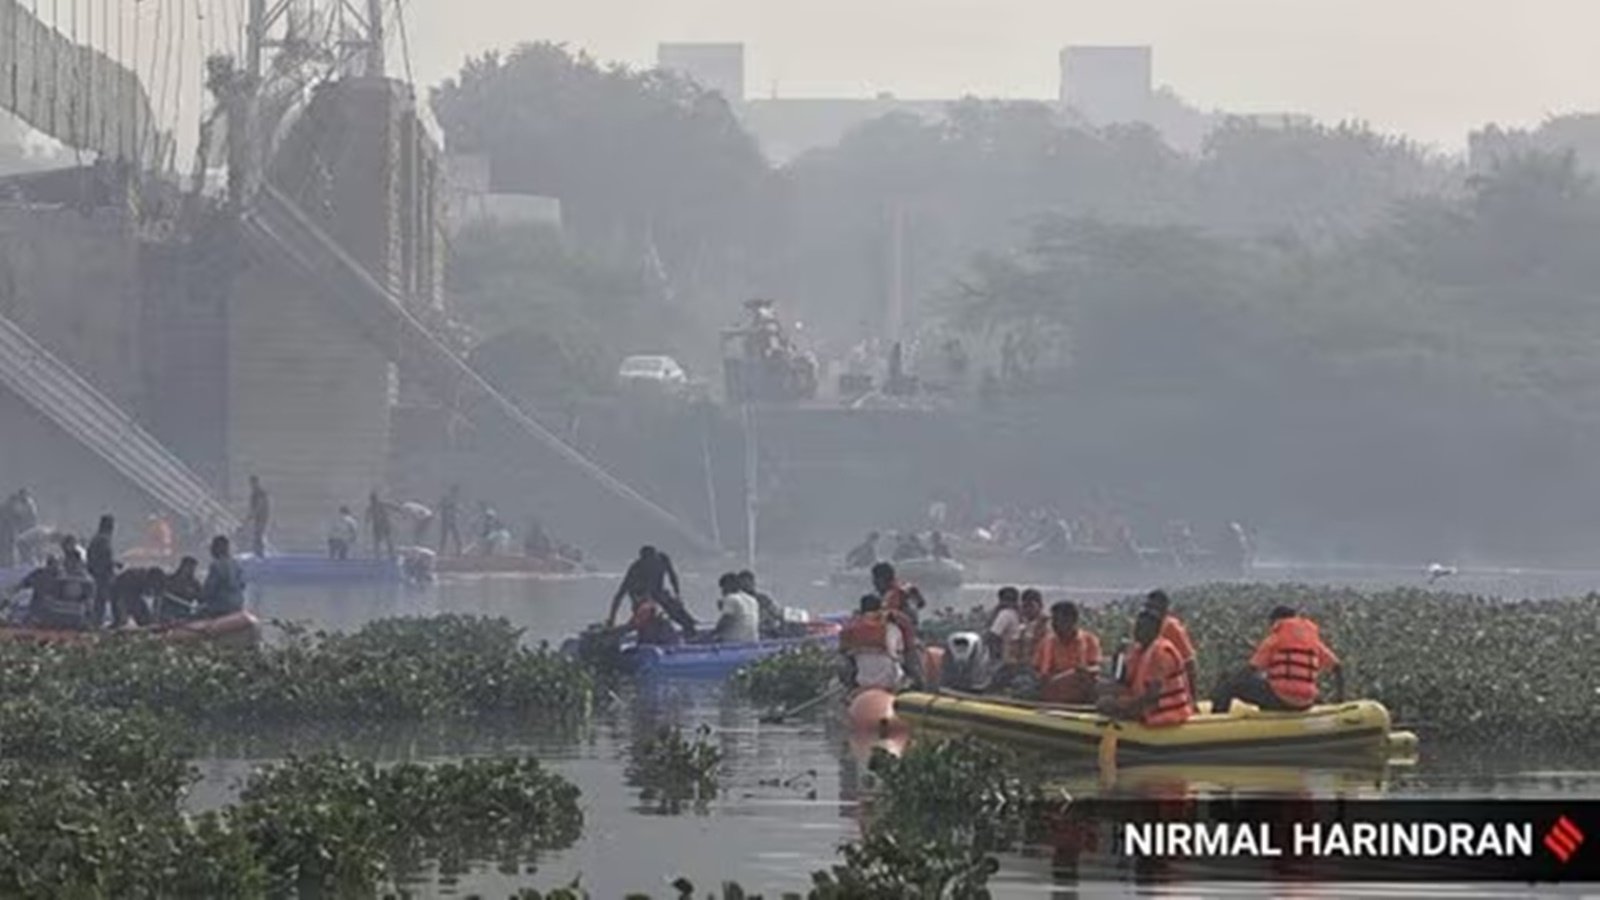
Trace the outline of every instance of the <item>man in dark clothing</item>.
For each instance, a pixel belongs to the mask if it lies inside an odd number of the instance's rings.
[[[181,560],[177,569],[164,579],[163,590],[156,596],[155,615],[158,622],[163,623],[194,618],[197,613],[202,594],[202,585],[197,576],[198,560],[190,555]]]
[[[117,567],[112,542],[114,527],[114,516],[104,514],[100,519],[97,531],[87,547],[86,568],[96,587],[93,610],[91,614],[91,626],[98,628],[104,623],[107,605],[111,602],[111,586]]]
[[[122,627],[131,618],[137,625],[148,626],[152,620],[151,604],[162,596],[165,589],[166,576],[161,568],[130,568],[116,575],[110,587],[113,627]]]
[[[639,556],[629,567],[612,601],[606,627],[614,627],[621,600],[625,595],[633,598],[636,603],[644,598],[654,600],[684,631],[686,636],[693,636],[698,625],[682,604],[680,583],[669,556],[650,546],[641,547]]]
[[[370,494],[365,516],[371,530],[373,546],[373,557],[378,558],[392,558],[396,555],[393,537],[392,524],[388,505],[380,499],[375,489]],[[387,551],[387,557],[379,556],[383,551]]]
[[[270,516],[270,504],[268,496],[257,476],[251,475],[249,479],[250,489],[248,518],[252,531],[252,552],[258,559],[265,556],[265,536]]]
[[[460,486],[452,484],[439,504],[437,513],[440,529],[438,553],[444,556],[448,547],[453,540],[456,557],[462,555],[462,540],[459,526],[460,504]]]

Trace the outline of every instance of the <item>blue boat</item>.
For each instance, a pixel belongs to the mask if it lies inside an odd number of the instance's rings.
[[[361,559],[333,560],[322,556],[293,554],[260,558],[245,554],[239,559],[248,585],[275,584],[385,584],[400,583],[404,578],[400,561],[393,559]]]
[[[647,645],[631,645],[622,650],[623,663],[636,674],[648,677],[725,678],[744,666],[787,650],[808,646],[830,649],[838,646],[838,632],[796,638],[769,640],[752,643],[729,643],[681,644],[669,646]]]

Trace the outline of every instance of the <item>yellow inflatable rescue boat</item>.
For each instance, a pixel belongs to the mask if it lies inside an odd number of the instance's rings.
[[[1382,704],[1371,700],[1319,705],[1303,712],[1268,712],[1239,704],[1227,715],[1211,714],[1208,702],[1201,702],[1200,711],[1180,726],[1156,727],[1112,719],[1085,707],[1067,707],[1001,698],[962,694],[909,692],[897,695],[893,711],[916,728],[973,734],[997,741],[1031,746],[1038,749],[1096,754],[1108,740],[1115,743],[1115,756],[1124,762],[1273,761],[1303,763],[1309,760],[1385,759],[1394,753],[1389,712]],[[1407,731],[1393,734],[1414,749],[1415,740]]]

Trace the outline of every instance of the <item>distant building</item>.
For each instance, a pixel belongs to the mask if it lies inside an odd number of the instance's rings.
[[[743,43],[665,43],[658,45],[657,64],[660,69],[678,73],[691,79],[702,87],[720,93],[729,103],[738,104],[745,99],[744,49]]]
[[[1147,46],[1070,46],[1060,51],[1060,102],[1075,109],[1092,122],[1099,125],[1149,121],[1153,91],[1153,50]]]

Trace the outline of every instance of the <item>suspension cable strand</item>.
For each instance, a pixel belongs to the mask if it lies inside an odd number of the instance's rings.
[[[405,6],[409,4],[409,0],[394,0],[396,15],[396,26],[399,33],[402,52],[402,57],[406,75],[407,83],[415,93],[415,81],[413,75],[405,17]]]

